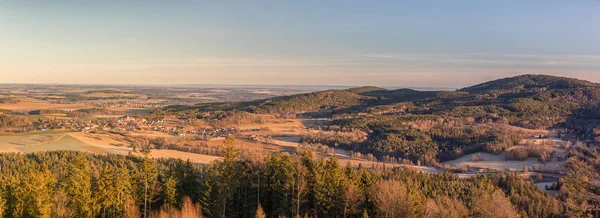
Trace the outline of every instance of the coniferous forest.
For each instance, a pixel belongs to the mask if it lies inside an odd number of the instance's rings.
[[[266,217],[437,217],[516,217],[520,216],[537,217],[559,216],[564,209],[558,200],[540,191],[517,176],[508,174],[462,180],[450,174],[424,174],[395,168],[383,168],[368,171],[364,169],[340,166],[334,158],[329,160],[313,159],[308,153],[298,156],[288,156],[274,155],[265,159],[251,160],[241,160],[231,157],[207,166],[201,166],[175,159],[154,161],[150,159],[110,155],[92,155],[84,153],[66,151],[39,153],[27,155],[13,154],[4,154],[0,156],[2,164],[1,211],[4,217],[172,217],[176,214],[193,214],[197,217],[254,217],[264,213]]]
[[[70,151],[43,152],[30,154],[0,154],[0,212],[5,217],[580,217],[585,215],[587,198],[578,195],[587,191],[581,189],[585,184],[561,188],[561,196],[556,197],[546,194],[516,174],[495,174],[462,179],[450,173],[438,174],[429,174],[381,165],[369,170],[361,167],[340,166],[336,158],[316,159],[309,153],[294,155],[275,154],[262,157],[238,158],[236,149],[230,145],[234,143],[231,139],[226,146],[223,159],[208,165],[199,165],[177,159],[161,159],[155,160],[145,157],[110,155],[99,155]],[[591,175],[583,169],[575,167],[566,180],[583,178],[581,174]],[[578,162],[584,151],[572,154],[570,161]],[[574,165],[586,165],[582,162]]]

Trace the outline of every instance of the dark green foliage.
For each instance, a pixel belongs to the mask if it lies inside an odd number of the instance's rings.
[[[5,217],[123,217],[127,214],[144,214],[144,199],[149,202],[148,210],[157,211],[161,208],[183,207],[184,196],[190,196],[194,202],[199,202],[205,217],[253,217],[260,204],[268,217],[287,216],[349,217],[372,216],[394,213],[413,217],[428,214],[446,215],[451,212],[439,208],[451,208],[458,213],[494,213],[494,207],[475,207],[479,195],[483,195],[507,205],[508,209],[535,217],[560,217],[562,208],[555,197],[544,194],[530,183],[515,175],[505,175],[460,179],[450,174],[425,174],[397,168],[390,170],[368,170],[339,166],[335,157],[327,160],[311,158],[309,154],[298,156],[275,155],[257,160],[226,159],[206,166],[195,165],[175,159],[163,159],[156,161],[131,156],[97,155],[75,152],[60,151],[29,154],[0,154],[0,192],[1,200],[0,209]],[[390,197],[385,187],[402,187],[400,194],[406,194],[408,201],[398,205],[378,205]],[[149,173],[153,168],[157,170],[156,184],[162,188],[154,200],[145,193],[146,187],[154,178]],[[494,198],[496,190],[501,190],[500,199]],[[382,184],[396,180],[392,186]],[[133,208],[129,205],[132,201],[137,203]]]
[[[576,79],[543,75],[522,75],[519,76],[501,79],[488,82],[465,88],[460,90],[463,91],[474,93],[497,91],[520,91],[534,89],[564,89],[571,88],[594,87],[598,87],[598,84]]]
[[[362,87],[359,87],[347,89],[345,91],[356,94],[360,94],[372,92],[379,91],[386,91],[386,89],[378,87],[372,86],[366,86]]]

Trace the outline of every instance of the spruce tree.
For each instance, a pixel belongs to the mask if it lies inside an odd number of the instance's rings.
[[[93,217],[97,206],[93,199],[92,188],[89,165],[87,161],[82,154],[75,159],[73,163],[69,164],[68,173],[66,180],[63,184],[63,188],[70,199],[69,208],[71,208],[77,217]]]

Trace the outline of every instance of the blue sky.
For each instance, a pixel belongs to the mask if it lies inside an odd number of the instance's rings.
[[[0,75],[5,83],[93,83],[122,84],[183,84],[358,85],[459,87],[491,79],[526,73],[552,74],[600,81],[600,1],[312,1],[43,1],[0,0],[0,67]]]

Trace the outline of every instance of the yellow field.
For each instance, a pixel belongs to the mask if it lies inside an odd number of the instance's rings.
[[[206,155],[184,152],[175,150],[157,149],[152,149],[150,155],[153,158],[173,158],[185,160],[189,160],[196,163],[200,163],[207,164],[215,160],[220,159],[220,157]]]
[[[173,136],[167,133],[156,131],[138,131],[134,132],[129,132],[128,135],[133,136],[137,136],[154,137],[173,137]]]
[[[0,109],[13,110],[24,110],[49,109],[72,110],[87,108],[92,108],[92,106],[80,103],[68,104],[58,104],[36,99],[25,97],[17,97],[16,100],[20,101],[14,104],[8,103],[4,103],[0,104]]]
[[[97,118],[107,119],[110,118],[119,118],[125,116],[123,115],[95,115],[92,117]]]
[[[292,154],[298,152],[300,148],[296,146],[285,146],[274,144],[268,143],[264,143],[250,140],[242,139],[236,139],[235,144],[238,148],[253,151],[279,152],[289,153]],[[218,139],[216,140],[206,141],[206,143],[211,146],[219,146],[223,145],[223,139]]]
[[[300,134],[309,131],[313,131],[309,128],[317,127],[322,121],[318,120],[300,119],[286,119],[284,120],[279,120],[275,122],[256,124],[247,124],[233,125],[230,127],[235,127],[242,131],[255,130],[263,128],[269,130],[265,131],[260,131],[257,133],[263,134],[267,134],[271,133],[278,134]]]
[[[95,134],[79,132],[75,132],[73,133],[69,133],[69,135],[85,143],[90,145],[101,146],[125,146],[128,144],[120,140],[116,140],[117,136],[105,134]]]
[[[273,131],[283,131],[290,130],[293,128],[305,128],[305,126],[298,120],[283,120],[279,123],[275,123],[253,124],[241,124],[236,126],[237,128],[241,130],[245,130],[258,129],[266,127],[271,129]]]

